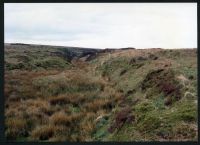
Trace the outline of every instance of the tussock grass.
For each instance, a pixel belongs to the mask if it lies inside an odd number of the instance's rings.
[[[197,71],[196,52],[193,50],[164,50],[160,49],[138,50],[119,50],[109,54],[105,53],[101,53],[92,61],[85,62],[83,58],[78,60],[72,60],[72,56],[76,53],[65,49],[44,47],[44,50],[37,47],[28,50],[25,45],[16,50],[13,48],[6,50],[5,83],[5,121],[6,129],[5,133],[7,140],[18,141],[105,141],[197,141]],[[183,83],[183,78],[188,81]]]
[[[26,136],[28,135],[27,128],[27,123],[25,119],[17,118],[7,118],[6,121],[6,125],[5,123],[6,129],[6,133],[5,131],[6,137],[9,140],[14,140],[18,138],[16,137]]]
[[[45,126],[38,127],[31,132],[31,138],[37,141],[38,140],[47,140],[54,136],[55,132],[57,128],[58,127],[54,126],[47,125]]]

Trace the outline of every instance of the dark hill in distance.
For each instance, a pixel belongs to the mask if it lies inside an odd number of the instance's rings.
[[[53,49],[56,49],[60,52],[50,52],[52,56],[53,55],[57,55],[62,56],[69,60],[70,61],[75,57],[79,58],[82,57],[89,55],[93,55],[101,51],[101,49],[93,48],[74,47],[60,46],[43,45],[30,44],[16,43],[6,43],[5,46],[6,49],[20,49],[25,51],[31,49],[39,51],[37,52],[43,51],[47,51],[47,52]]]
[[[5,43],[5,49],[15,49],[22,50],[22,48],[24,53],[30,49],[35,50],[37,50],[38,53],[42,51],[47,51],[47,52],[53,49],[56,49],[60,51],[58,52],[50,52],[50,56],[51,55],[57,56],[56,55],[65,57],[68,61],[70,61],[75,58],[80,58],[84,57],[84,60],[91,60],[95,58],[98,55],[102,53],[114,52],[116,51],[136,49],[132,47],[122,48],[107,48],[103,49],[95,48],[75,47],[67,46],[58,46],[46,45],[34,44],[16,43]]]

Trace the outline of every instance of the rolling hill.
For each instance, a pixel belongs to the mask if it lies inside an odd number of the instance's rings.
[[[126,48],[116,49],[100,49],[38,45],[15,43],[17,44],[5,44],[5,83],[4,87],[5,101],[5,135],[7,140],[16,141],[197,141],[198,136],[197,117],[197,49],[163,49],[159,48],[145,49]]]

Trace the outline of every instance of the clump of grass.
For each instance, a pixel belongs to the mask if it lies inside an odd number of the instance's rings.
[[[196,113],[197,106],[192,104],[190,101],[182,101],[181,103],[179,102],[173,106],[177,109],[171,113],[171,118],[172,120],[176,120],[188,122],[193,122],[197,121],[197,111]]]
[[[157,114],[151,113],[147,113],[149,114],[146,114],[144,118],[139,121],[137,125],[138,130],[143,131],[141,132],[145,132],[147,133],[152,132],[158,128],[160,127],[162,122]]]
[[[69,103],[69,101],[66,96],[62,96],[64,95],[60,96],[52,97],[49,99],[50,104],[53,105],[63,105]]]
[[[76,124],[78,121],[79,123],[79,119],[81,119],[82,115],[83,114],[79,113],[69,115],[63,112],[59,112],[54,114],[50,117],[50,122],[51,122],[55,125],[59,125],[72,126]]]
[[[54,136],[54,135],[56,128],[55,126],[50,125],[46,125],[44,126],[40,126],[34,129],[31,133],[31,138],[37,141],[38,140],[47,140]]]
[[[193,140],[197,139],[197,130],[194,128],[198,127],[194,124],[187,124],[183,122],[181,122],[177,124],[174,127],[173,132],[173,136],[174,134],[173,140],[180,141],[190,141],[191,137]]]
[[[78,106],[86,100],[86,98],[83,94],[77,93],[70,94],[66,93],[67,94],[58,95],[60,96],[50,97],[49,100],[50,104],[53,105],[60,105],[71,104],[75,106]]]
[[[17,118],[7,118],[6,121],[6,130],[5,134],[7,139],[10,140],[14,140],[18,137],[27,136],[28,134],[27,129],[28,129],[27,125],[27,121],[25,119]]]
[[[57,75],[38,78],[33,81],[33,84],[34,88],[38,90],[38,95],[43,96],[49,97],[50,96],[56,96],[60,94],[70,93],[74,93],[92,91],[99,91],[101,87],[101,84],[91,81],[88,80],[84,78],[80,78],[80,77],[78,74],[70,78],[67,78],[67,76],[60,74]]]
[[[140,103],[135,106],[134,109],[136,111],[141,113],[142,114],[148,112],[149,112],[155,109],[155,107],[152,102],[147,101],[149,102],[146,101],[141,103]]]
[[[70,136],[72,135],[70,133],[71,129],[65,126],[60,125],[58,126],[51,124],[45,124],[47,125],[37,126],[31,133],[30,140],[33,141],[62,141],[71,140]]]
[[[59,112],[54,114],[50,117],[50,122],[51,122],[55,125],[61,125],[70,126],[73,120],[73,119],[70,115],[66,114],[63,112]]]
[[[106,99],[97,99],[93,101],[86,104],[86,108],[89,110],[91,110],[95,112],[98,110],[103,109],[112,109],[113,107],[112,102],[110,100]]]
[[[90,136],[93,131],[95,127],[95,123],[91,121],[85,121],[81,122],[79,126],[80,126],[79,129],[83,132],[81,133],[86,134],[83,136]]]

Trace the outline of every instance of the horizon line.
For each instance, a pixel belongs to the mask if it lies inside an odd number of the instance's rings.
[[[115,48],[107,47],[103,48],[91,47],[75,46],[58,45],[45,44],[37,43],[29,43],[13,42],[4,42],[4,44],[10,44],[25,45],[37,45],[48,46],[63,47],[70,47],[79,48],[83,48],[98,49],[124,49],[124,48],[128,49],[126,48],[131,49],[197,49],[197,47],[180,47],[176,48],[176,47],[171,48],[163,47],[148,47],[148,48],[146,47],[142,48],[138,48],[130,46],[126,47],[119,47]]]

